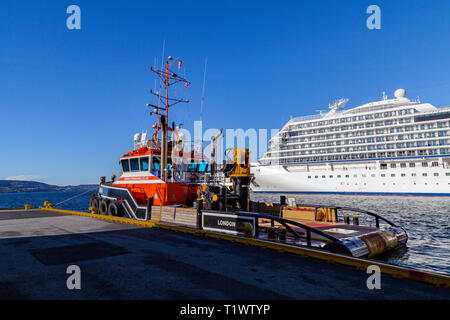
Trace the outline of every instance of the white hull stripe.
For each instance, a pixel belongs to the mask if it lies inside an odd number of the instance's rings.
[[[157,178],[157,180],[134,180],[118,181],[114,182],[113,185],[124,184],[160,184],[165,182]]]

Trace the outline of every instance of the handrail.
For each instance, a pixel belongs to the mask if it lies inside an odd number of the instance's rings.
[[[344,210],[353,211],[361,213],[367,214],[376,218],[376,227],[379,228],[379,220],[381,220],[394,227],[398,227],[396,224],[385,218],[377,214],[366,210],[360,209],[351,208],[345,207],[334,207],[337,209]]]
[[[324,237],[329,240],[336,242],[340,242],[339,239],[313,227],[294,221],[287,219],[282,218],[275,216],[253,212],[231,211],[206,210],[204,211],[208,212],[219,213],[225,214],[247,216],[257,218],[268,219],[276,221],[283,225],[284,227],[298,238],[302,237],[293,229],[287,224],[289,224],[305,229],[307,232],[306,237],[307,235],[307,246],[311,247],[311,232],[313,232]]]

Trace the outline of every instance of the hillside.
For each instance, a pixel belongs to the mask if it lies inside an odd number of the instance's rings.
[[[34,181],[5,180],[0,180],[0,193],[28,192],[41,192],[46,191],[44,192],[55,191],[81,191],[93,189],[98,185],[92,185],[86,184],[88,185],[68,186],[60,186],[52,185]]]

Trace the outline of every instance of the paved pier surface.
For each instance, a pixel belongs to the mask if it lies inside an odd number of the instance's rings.
[[[143,228],[132,225],[113,223],[86,217],[34,210],[30,211],[0,211],[0,299],[259,299],[450,299],[450,290],[435,287],[424,283],[381,276],[381,290],[368,290],[366,286],[367,274],[353,268],[267,249],[158,229]],[[81,268],[81,290],[68,290],[66,286],[67,277],[66,268],[74,263]]]

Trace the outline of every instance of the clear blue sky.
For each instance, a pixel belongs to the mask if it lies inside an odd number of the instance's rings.
[[[349,107],[380,98],[383,90],[391,97],[394,90],[400,87],[406,88],[408,96],[430,102],[437,106],[450,105],[450,1],[182,1],[18,1],[2,0],[0,4],[0,153],[0,179],[13,176],[27,176],[39,181],[63,185],[68,184],[96,183],[101,175],[110,176],[112,170],[117,170],[118,157],[132,147],[133,134],[143,129],[151,129],[152,121],[144,104],[154,102],[147,90],[153,88],[155,77],[148,69],[161,54],[162,42],[166,39],[166,54],[181,57],[187,72],[186,76],[192,83],[187,92],[191,102],[188,106],[177,106],[172,120],[183,121],[188,129],[199,116],[204,62],[208,56],[208,66],[205,102],[204,127],[229,128],[280,128],[291,116],[310,115],[339,98],[350,98]],[[81,30],[67,30],[66,25],[66,7],[76,3],[81,9]],[[371,3],[381,7],[381,30],[366,29],[366,9]]]

